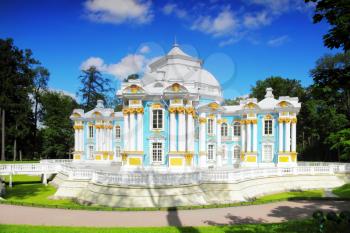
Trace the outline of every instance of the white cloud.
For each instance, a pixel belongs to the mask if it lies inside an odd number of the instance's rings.
[[[206,16],[202,16],[197,19],[193,24],[191,28],[193,30],[198,30],[203,32],[207,34],[210,34],[214,36],[220,36],[234,33],[236,30],[238,26],[238,21],[230,10],[226,9],[223,9],[216,17]]]
[[[288,36],[286,35],[284,35],[282,36],[270,39],[267,43],[268,45],[272,47],[276,47],[280,46],[284,44],[290,40]]]
[[[129,54],[124,57],[117,63],[107,64],[104,62],[102,58],[96,57],[91,57],[81,63],[80,69],[85,70],[91,66],[95,66],[100,72],[108,74],[113,76],[120,80],[125,79],[128,75],[138,73],[143,73],[149,70],[148,65],[158,59],[159,57],[150,58],[146,58],[143,54]]]
[[[179,8],[179,6],[173,3],[168,3],[162,8],[162,12],[166,15],[169,15],[174,14],[179,18],[186,18],[188,15],[187,11],[183,9]]]
[[[112,64],[108,65],[107,72],[108,73],[113,75],[119,79],[123,79],[127,77],[128,75],[142,72],[145,68],[147,61],[147,60],[143,55],[135,54],[130,54],[121,59],[121,61],[115,64]]]
[[[80,69],[83,70],[87,70],[92,66],[96,67],[97,70],[101,71],[105,70],[105,65],[103,59],[102,59],[98,57],[90,57],[81,64]]]
[[[150,52],[150,50],[149,46],[145,45],[146,46],[141,47],[140,52],[141,53],[145,54],[146,53]]]
[[[51,92],[54,92],[69,96],[75,100],[77,100],[77,98],[76,94],[73,93],[65,90],[52,88],[49,88],[50,93]]]
[[[304,0],[247,0],[246,3],[261,6],[263,7],[273,14],[278,15],[279,15],[286,12],[295,10],[297,11],[304,12],[311,9],[311,7],[315,4],[311,3],[307,3],[306,4]]]
[[[248,13],[243,16],[243,23],[246,28],[251,29],[256,29],[262,27],[260,26],[265,26],[270,24],[272,20],[272,19],[265,10],[260,12],[254,13]]]
[[[151,1],[142,2],[138,0],[87,0],[84,4],[86,11],[87,17],[91,20],[97,22],[118,24],[123,23],[128,21],[129,22],[137,24],[142,24],[150,22],[153,18],[153,14],[151,10]]]

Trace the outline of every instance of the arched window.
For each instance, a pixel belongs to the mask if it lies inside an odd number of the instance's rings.
[[[233,156],[235,160],[240,159],[240,155],[241,151],[239,146],[235,146],[234,149],[234,156]]]
[[[116,139],[120,139],[121,135],[121,132],[120,127],[118,124],[115,128],[116,137],[115,135]]]
[[[213,121],[214,123],[213,119],[208,119],[207,124],[208,122],[208,127],[207,128],[208,134],[212,135],[213,133],[213,129],[214,131],[213,126]]]
[[[240,136],[241,134],[241,126],[240,122],[234,122],[233,131],[234,136]]]
[[[227,123],[222,123],[221,126],[221,136],[226,137],[228,136],[228,127]]]

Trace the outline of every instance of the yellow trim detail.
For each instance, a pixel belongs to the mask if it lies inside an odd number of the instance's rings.
[[[247,156],[247,157],[246,161],[249,162],[256,162],[256,156]]]
[[[285,162],[289,162],[289,156],[279,156],[279,162],[283,162],[281,163]]]
[[[141,158],[129,158],[129,165],[137,166],[141,165]]]
[[[170,161],[170,165],[173,166],[182,166],[183,164],[183,159],[181,158],[171,158]]]

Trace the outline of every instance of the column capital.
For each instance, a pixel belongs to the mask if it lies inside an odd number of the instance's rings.
[[[199,117],[199,123],[201,124],[205,124],[206,122],[206,118],[204,117]]]

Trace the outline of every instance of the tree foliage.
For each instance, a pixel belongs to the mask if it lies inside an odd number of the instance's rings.
[[[325,19],[329,23],[331,27],[327,33],[323,37],[324,43],[326,47],[333,48],[342,48],[345,52],[350,50],[350,0],[305,0],[305,2],[314,2],[316,5],[315,12],[313,18],[313,23],[318,23]]]
[[[42,93],[41,100],[42,98],[43,114],[43,127],[41,131],[42,139],[42,157],[49,158],[68,158],[69,153],[74,144],[73,129],[72,123],[69,117],[72,113],[73,109],[78,107],[77,102],[71,97],[63,94],[59,92],[47,91]]]
[[[79,90],[79,94],[82,98],[82,104],[83,108],[87,111],[93,109],[99,99],[103,100],[106,103],[110,102],[108,94],[114,90],[110,85],[111,80],[107,78],[103,77],[96,67],[92,66],[86,70],[81,71],[83,74],[79,77],[81,82],[82,86]]]
[[[273,88],[273,93],[275,98],[278,98],[280,96],[294,96],[298,97],[302,99],[304,94],[304,90],[302,86],[301,85],[299,80],[283,78],[279,76],[273,76],[269,77],[264,80],[260,80],[256,82],[256,85],[251,87],[251,96],[256,98],[259,100],[263,100],[266,93],[266,88],[270,87]]]
[[[33,119],[32,107],[30,98],[30,94],[34,85],[33,80],[35,74],[32,68],[40,62],[32,58],[32,53],[29,49],[21,50],[15,46],[12,39],[0,39],[0,108],[5,110],[6,116],[5,126],[6,136],[5,144],[7,154],[13,151],[13,144],[20,150],[31,151],[32,139],[32,133],[34,128]]]

